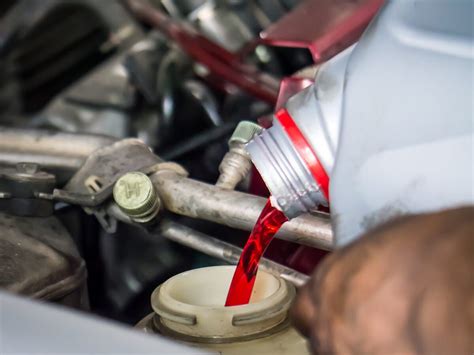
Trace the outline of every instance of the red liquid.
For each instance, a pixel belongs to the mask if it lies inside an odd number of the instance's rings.
[[[255,281],[259,262],[263,254],[275,235],[282,225],[289,219],[280,211],[271,206],[270,200],[268,200],[257,221],[242,252],[230,286],[226,301],[225,306],[233,306],[245,304],[249,302]]]

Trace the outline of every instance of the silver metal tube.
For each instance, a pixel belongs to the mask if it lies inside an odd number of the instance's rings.
[[[175,242],[201,252],[205,254],[225,261],[234,264],[238,262],[242,249],[238,247],[194,230],[186,226],[168,220],[161,222],[161,235]],[[269,272],[280,276],[284,279],[292,283],[296,286],[301,286],[307,282],[309,276],[265,258],[262,258],[259,265],[262,269]]]
[[[164,207],[170,211],[185,216],[207,220],[239,229],[248,230],[252,229],[265,203],[265,198],[239,192],[226,190],[184,177],[172,171],[164,170],[153,175],[152,179],[162,200]],[[30,162],[39,164],[46,170],[53,170],[57,169],[62,172],[72,173],[79,169],[83,162],[92,152],[101,147],[112,144],[116,140],[109,137],[95,135],[6,128],[0,128],[0,165],[14,165],[19,162]],[[285,224],[275,237],[327,250],[331,250],[333,237],[330,222],[328,218],[305,215],[294,219]]]
[[[84,161],[92,152],[101,147],[112,144],[116,139],[109,137],[97,135],[69,133],[32,129],[22,129],[6,128],[0,127],[0,165],[14,165],[19,162],[30,162],[39,164],[46,169],[55,169],[75,171],[79,169]]]
[[[201,252],[205,254],[227,262],[233,264],[237,264],[241,254],[242,249],[236,246],[205,234],[178,223],[168,220],[164,220],[160,222],[160,235],[179,244]],[[264,270],[280,276],[290,282],[299,287],[306,283],[309,277],[304,274],[265,258],[261,258],[260,267]],[[121,212],[119,208],[112,202],[108,207],[108,212],[116,218],[124,223],[133,224],[131,220]]]
[[[234,190],[239,183],[248,175],[251,169],[252,165],[249,156],[244,153],[238,152],[240,151],[234,148],[227,152],[219,166],[220,175],[215,185],[220,188],[230,190]]]
[[[231,227],[244,230],[251,230],[266,202],[265,198],[240,192],[227,190],[181,176],[173,171],[162,171],[150,176],[153,182],[165,208],[170,211],[185,216],[211,221]],[[285,223],[276,236],[278,238],[326,250],[332,250],[333,235],[329,218],[320,217],[309,215],[303,215]]]

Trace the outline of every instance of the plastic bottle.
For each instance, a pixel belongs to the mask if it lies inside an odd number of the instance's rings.
[[[291,98],[284,109],[276,113],[273,127],[264,131],[246,146],[251,158],[280,207],[289,218],[311,211],[319,205],[330,205],[337,245],[346,244],[364,232],[393,217],[404,214],[426,212],[474,203],[473,180],[473,79],[473,16],[471,0],[442,1],[434,0],[388,1],[358,43],[327,62],[318,70],[314,85]]]
[[[289,324],[288,311],[295,296],[295,287],[285,280],[261,270],[258,273],[250,304],[228,307],[224,306],[228,290],[235,268],[234,266],[218,266],[196,269],[176,275],[154,290],[151,300],[154,312],[142,320],[136,327],[150,333],[158,333],[200,348],[218,352],[224,355],[251,354],[267,354],[278,355],[309,354],[306,342]]]

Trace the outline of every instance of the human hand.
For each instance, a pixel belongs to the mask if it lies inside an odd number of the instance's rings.
[[[365,235],[355,242],[331,254],[314,273],[310,281],[300,291],[292,311],[295,326],[309,339],[313,353],[350,354],[474,354],[474,206],[430,214],[404,217],[380,227]]]

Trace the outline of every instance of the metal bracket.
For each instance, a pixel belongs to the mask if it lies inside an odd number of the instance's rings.
[[[141,172],[147,175],[152,175],[162,170],[173,171],[183,176],[188,176],[187,171],[178,164],[163,161],[151,151],[149,147],[137,139],[125,139],[94,151],[63,189],[56,189],[51,193],[40,193],[36,196],[41,199],[67,203],[81,206],[89,214],[95,215],[101,225],[107,233],[112,233],[116,230],[117,224],[116,218],[108,213],[108,208],[103,205],[112,195],[114,184],[120,177],[129,172],[134,171]]]

